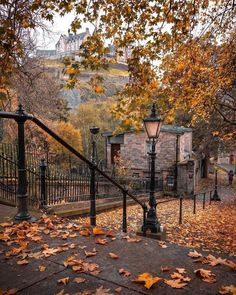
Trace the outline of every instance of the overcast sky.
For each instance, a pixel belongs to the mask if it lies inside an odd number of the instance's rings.
[[[52,32],[48,33],[42,33],[42,31],[38,32],[36,37],[37,39],[37,45],[38,49],[55,49],[55,45],[59,38],[61,34],[68,34],[68,30],[72,21],[74,18],[74,13],[70,13],[65,16],[66,17],[61,17],[58,15],[55,16],[53,26],[51,23],[47,23],[48,28]],[[85,31],[86,27],[89,27],[91,30],[91,26],[85,24],[78,32],[79,33]]]

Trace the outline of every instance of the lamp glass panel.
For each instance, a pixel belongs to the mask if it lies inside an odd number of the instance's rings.
[[[147,133],[148,137],[151,138],[157,138],[159,134],[158,132],[160,129],[160,124],[161,126],[160,122],[156,121],[147,121],[144,123]]]

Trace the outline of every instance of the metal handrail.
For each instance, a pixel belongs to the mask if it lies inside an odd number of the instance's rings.
[[[147,208],[147,206],[144,202],[144,204],[140,201],[126,189],[121,185],[105,173],[94,164],[76,150],[64,140],[53,131],[40,120],[34,116],[25,112],[21,113],[13,112],[8,112],[0,111],[0,117],[3,118],[13,119],[17,120],[22,119],[23,121],[30,120],[43,130],[50,135],[57,141],[70,151],[72,153],[84,162],[91,168],[97,171],[98,172],[109,181],[112,183],[124,193],[126,194],[142,207],[145,211]]]

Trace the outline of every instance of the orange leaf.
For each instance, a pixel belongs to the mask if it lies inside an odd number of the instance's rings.
[[[225,294],[229,294],[236,295],[236,287],[233,285],[229,285],[231,286],[221,286],[220,291],[219,289],[219,293],[223,295]]]
[[[115,292],[119,293],[123,290],[122,289],[121,287],[118,288],[117,289],[116,287]]]
[[[96,243],[99,244],[103,245],[107,244],[107,240],[105,239],[98,238],[97,240],[96,238]]]
[[[185,272],[187,271],[183,268],[176,268],[176,271],[181,274],[187,273]]]
[[[44,272],[46,269],[46,267],[42,265],[39,265],[38,268],[40,272]]]
[[[77,284],[83,283],[87,280],[81,277],[78,277],[74,279],[73,282],[79,283]]]
[[[66,278],[59,279],[56,281],[60,284],[62,284],[66,285],[69,281],[69,277],[64,277]]]
[[[213,274],[210,270],[202,269],[196,269],[198,270],[194,270],[194,274],[195,273],[204,281],[208,283],[213,283],[217,280],[215,278],[215,274]]]
[[[110,251],[109,256],[114,259],[118,259],[120,257],[115,254],[111,252]]]
[[[22,261],[17,261],[17,264],[20,265],[25,265],[29,263],[29,261],[25,260],[20,260]]]
[[[102,229],[101,227],[94,227],[93,230],[93,234],[96,235],[105,235],[105,233]]]
[[[202,257],[202,254],[197,252],[195,249],[192,253],[191,250],[188,254],[188,256],[195,258]]]
[[[140,274],[135,280],[135,282],[140,283],[145,283],[144,287],[145,286],[148,289],[150,289],[152,286],[153,285],[159,281],[163,279],[159,277],[153,277],[148,273],[142,273],[144,274]]]
[[[170,271],[171,267],[167,266],[161,266],[161,271],[164,272]]]
[[[86,256],[87,257],[96,256],[97,254],[97,252],[95,251],[91,252],[87,251],[84,251],[84,252]]]
[[[173,280],[164,280],[165,283],[173,288],[179,289],[182,288],[188,284],[180,281],[182,280],[178,279],[177,280],[175,279]]]
[[[125,277],[127,277],[131,275],[131,273],[126,270],[122,268],[123,269],[119,269],[119,274],[121,274]]]

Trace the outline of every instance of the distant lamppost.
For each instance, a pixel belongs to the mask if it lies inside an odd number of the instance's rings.
[[[97,151],[96,144],[95,135],[99,133],[99,127],[92,126],[94,127],[90,127],[91,137],[92,144],[92,148],[91,159],[92,165],[90,168],[91,172],[90,185],[90,224],[95,226],[96,224],[96,191],[95,172],[95,168],[97,164]]]
[[[214,187],[215,185],[214,193],[211,199],[213,201],[221,201],[221,200],[218,194],[218,169],[219,168],[215,167],[215,182]]]
[[[152,233],[156,233],[160,231],[160,225],[157,218],[156,211],[156,207],[157,205],[155,197],[155,168],[156,150],[156,145],[160,132],[161,127],[163,122],[160,116],[156,115],[156,108],[154,103],[151,110],[151,115],[143,120],[143,121],[146,131],[148,137],[151,142],[151,151],[147,153],[149,154],[151,159],[150,182],[149,206],[149,208],[147,214],[146,226],[146,230],[150,229]]]

